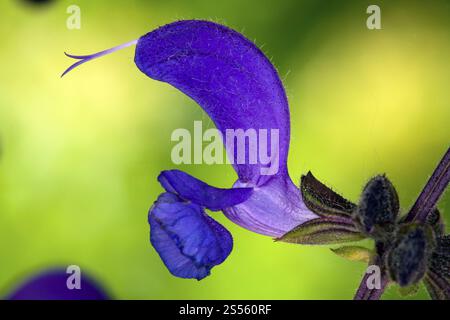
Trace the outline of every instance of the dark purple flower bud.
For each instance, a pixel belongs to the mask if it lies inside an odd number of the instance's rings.
[[[427,266],[433,249],[433,233],[430,227],[426,225],[410,224],[401,226],[397,232],[395,240],[387,254],[386,261],[388,271],[392,280],[396,282],[403,287],[418,283],[422,278],[427,270]]]
[[[390,233],[394,231],[394,224],[396,221],[399,209],[399,201],[397,193],[394,187],[385,175],[378,175],[370,180],[366,185],[361,196],[358,208],[355,212],[355,220],[360,226],[363,232],[376,237],[383,236],[386,232]]]
[[[55,269],[42,272],[28,279],[21,284],[11,293],[5,298],[9,300],[109,300],[108,296],[98,283],[92,278],[83,273],[80,276],[80,288],[69,288],[67,284],[69,276],[64,269]]]

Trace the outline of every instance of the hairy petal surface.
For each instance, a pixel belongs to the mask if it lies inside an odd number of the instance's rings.
[[[223,262],[231,252],[233,243],[231,234],[222,226],[218,222],[207,216],[202,207],[194,203],[184,201],[176,195],[171,193],[163,193],[158,199],[150,210],[149,217],[149,222],[151,230],[150,237],[151,242],[166,266],[173,275],[183,278],[194,278],[200,280],[209,275],[211,268]]]

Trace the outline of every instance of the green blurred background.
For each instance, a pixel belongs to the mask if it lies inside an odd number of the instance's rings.
[[[439,160],[449,146],[450,92],[450,1],[245,1],[239,0],[143,1],[56,1],[44,6],[26,6],[23,1],[1,0],[0,5],[0,135],[2,152],[0,160],[0,293],[4,293],[25,276],[50,266],[76,264],[99,280],[116,299],[351,299],[366,265],[344,261],[325,248],[274,243],[270,238],[254,234],[232,224],[216,212],[212,215],[232,231],[235,241],[233,252],[223,264],[213,269],[211,276],[201,281],[179,279],[170,275],[149,242],[148,209],[162,190],[155,178],[161,170],[175,168],[170,159],[170,133],[177,128],[192,128],[194,119],[209,122],[200,107],[172,87],[145,77],[133,64],[134,50],[129,48],[81,67],[60,80],[60,73],[73,62],[63,55],[64,50],[74,54],[93,53],[136,38],[161,25],[180,19],[209,19],[229,25],[257,42],[272,60],[284,81],[290,102],[292,131],[288,168],[294,181],[308,170],[347,197],[356,201],[363,185],[374,174],[386,172],[397,188],[404,212],[410,207]],[[237,177],[229,165],[193,166],[180,168],[216,186],[229,187]],[[366,8],[370,3],[381,6],[382,30],[368,30]],[[71,3],[81,7],[81,30],[68,30],[66,9]],[[449,223],[450,196],[446,194],[439,205]],[[399,298],[396,288],[390,288],[383,298]],[[428,298],[423,288],[415,298]]]

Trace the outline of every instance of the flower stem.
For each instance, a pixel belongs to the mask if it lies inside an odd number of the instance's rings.
[[[365,274],[356,293],[354,297],[354,300],[379,300],[384,292],[387,286],[388,282],[387,277],[383,274],[381,281],[381,285],[380,289],[368,289],[366,282],[369,275]]]
[[[380,287],[379,289],[369,289],[367,285],[368,278],[369,278],[371,274],[365,273],[361,281],[358,289],[354,297],[354,300],[379,300],[381,297],[388,284],[388,276],[383,273],[381,274]],[[380,266],[381,262],[381,258],[377,257],[376,261],[372,264],[379,266],[381,270],[382,269]]]
[[[449,148],[430,178],[408,214],[405,221],[408,222],[417,221],[423,223],[425,222],[429,214],[432,212],[441,196],[445,191],[448,185],[450,178],[450,148]]]

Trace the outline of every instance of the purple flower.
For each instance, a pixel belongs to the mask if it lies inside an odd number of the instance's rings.
[[[263,174],[268,165],[258,162],[253,164],[236,162],[237,153],[236,146],[226,148],[239,178],[231,189],[221,189],[210,186],[179,170],[163,171],[158,179],[166,192],[161,195],[150,209],[149,218],[151,233],[151,242],[172,274],[179,277],[201,279],[209,275],[211,268],[223,262],[232,250],[232,238],[229,232],[205,213],[205,208],[214,211],[221,211],[233,222],[251,231],[278,238],[298,225],[318,217],[305,206],[298,189],[289,177],[287,163],[290,135],[290,123],[288,101],[281,81],[273,65],[255,45],[239,33],[224,26],[208,21],[189,20],[168,24],[143,36],[139,40],[89,56],[70,56],[81,60],[65,72],[82,63],[137,42],[135,63],[142,72],[153,79],[168,83],[183,92],[198,103],[214,122],[224,137],[228,129],[278,130],[278,142],[269,138],[268,145],[277,144],[278,173],[271,175]],[[247,148],[244,159],[249,159],[251,151]]]
[[[83,274],[80,279],[80,289],[69,289],[67,285],[67,280],[70,275],[67,274],[65,269],[52,269],[37,274],[26,280],[11,292],[6,298],[9,300],[105,300],[109,299],[107,294],[103,290],[93,279]]]

